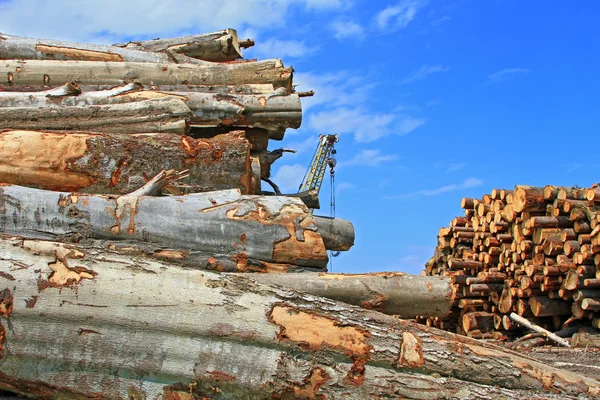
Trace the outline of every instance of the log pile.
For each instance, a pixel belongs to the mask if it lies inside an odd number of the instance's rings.
[[[465,215],[453,219],[449,227],[440,229],[435,254],[427,263],[423,274],[449,277],[454,285],[454,307],[449,316],[420,318],[425,324],[475,337],[512,338],[523,334],[523,327],[510,317],[513,313],[548,331],[558,331],[563,336],[572,336],[579,328],[600,329],[600,200],[599,187],[586,188],[549,186],[543,187],[516,186],[513,190],[495,190],[479,199],[463,198],[461,204]]]

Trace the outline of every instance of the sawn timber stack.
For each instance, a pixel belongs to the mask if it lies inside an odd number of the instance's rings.
[[[455,304],[453,312],[447,317],[421,319],[427,324],[475,337],[514,337],[523,333],[523,328],[514,322],[509,315],[514,313],[543,328],[569,337],[581,329],[599,332],[600,326],[600,215],[599,209],[600,191],[597,187],[587,188],[546,186],[542,187],[517,186],[512,190],[495,190],[479,199],[463,198],[461,204],[466,216],[454,218],[449,227],[440,229],[436,253],[426,265],[425,274],[447,276],[454,282]]]

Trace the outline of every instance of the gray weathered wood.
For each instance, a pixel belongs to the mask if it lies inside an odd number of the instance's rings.
[[[329,398],[362,399],[378,397],[423,399],[452,398],[484,399],[491,398],[582,398],[600,395],[600,383],[594,379],[551,367],[499,347],[326,299],[257,283],[243,277],[186,269],[145,259],[128,257],[112,253],[74,250],[57,244],[53,254],[42,254],[19,240],[1,240],[0,244],[2,353],[0,361],[0,388],[18,392],[33,398],[137,398],[153,399],[248,398]]]
[[[27,130],[81,130],[111,133],[130,133],[169,132],[181,135],[186,133],[192,113],[187,105],[182,99],[172,98],[160,98],[130,103],[120,104],[97,105],[66,107],[46,107],[42,108],[28,107],[0,107],[0,126],[4,129]]]
[[[134,134],[130,135],[74,132],[20,131],[0,131],[0,182],[49,190],[107,194],[126,194],[142,186],[148,178],[154,176],[164,169],[188,170],[189,177],[185,181],[186,192],[202,192],[236,188],[247,194],[255,194],[251,179],[260,179],[260,172],[254,178],[250,169],[249,144],[244,137],[244,132],[235,132],[208,139],[200,139],[163,133]]]
[[[6,60],[0,63],[0,83],[11,85],[46,85],[57,84],[61,85],[68,82],[77,82],[83,85],[121,85],[125,83],[138,82],[144,85],[227,85],[231,86],[249,84],[271,84],[276,88],[282,87],[291,90],[292,68],[285,68],[280,60],[273,59],[263,61],[227,64],[211,63],[204,65],[161,63],[81,61]]]
[[[0,186],[0,232],[25,238],[76,242],[97,239],[134,243],[142,247],[148,245],[159,246],[184,263],[191,263],[198,268],[238,271],[252,270],[252,266],[262,262],[295,265],[324,269],[328,261],[326,249],[310,212],[299,199],[277,196],[249,196],[229,191],[223,197],[219,191],[182,196],[155,197],[132,194],[120,196],[86,195],[41,190],[12,185]]]
[[[142,41],[132,41],[125,43],[121,43],[113,45],[123,48],[141,50],[149,52],[157,52],[162,53],[170,51],[183,54],[187,56],[203,60],[219,62],[236,60],[242,57],[240,42],[238,39],[236,30],[232,29],[227,29],[216,32],[173,38],[157,39]],[[248,47],[254,43],[250,40],[242,41],[243,47]]]
[[[397,272],[368,274],[342,274],[314,273],[292,274],[254,274],[251,279],[270,285],[279,285],[294,289],[298,291],[336,300],[408,319],[420,316],[443,317],[447,316],[451,310],[454,298],[452,282],[449,278],[413,275]]]

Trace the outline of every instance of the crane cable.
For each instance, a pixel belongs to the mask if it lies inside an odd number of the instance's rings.
[[[330,217],[335,218],[336,211],[335,190],[335,173],[334,168],[336,164],[335,159],[330,159],[329,163],[330,169]],[[333,257],[336,257],[340,255],[340,251],[329,251],[330,256],[329,261],[329,268],[332,273],[333,270]],[[331,228],[333,230],[333,223]]]

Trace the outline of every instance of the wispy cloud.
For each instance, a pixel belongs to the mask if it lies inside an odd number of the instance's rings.
[[[501,70],[489,75],[488,77],[490,80],[498,82],[503,80],[509,77],[520,74],[526,74],[531,72],[531,70],[526,68],[507,68],[509,69],[505,69]]]
[[[413,71],[408,75],[403,78],[400,82],[402,84],[407,84],[424,79],[428,76],[435,73],[445,72],[449,69],[447,66],[439,65],[426,65],[428,64],[422,66],[418,69]]]
[[[375,18],[375,23],[380,30],[387,31],[394,31],[405,28],[416,16],[419,9],[426,5],[427,2],[423,0],[403,0],[394,6],[389,6],[378,13]]]
[[[441,194],[475,187],[479,186],[483,184],[483,180],[476,178],[469,178],[460,183],[447,185],[432,189],[421,190],[405,194],[389,196],[385,196],[386,199],[392,199],[401,200],[433,196]]]
[[[351,190],[357,187],[355,186],[357,185],[347,182],[342,182],[340,183],[335,185],[335,194],[338,195],[339,195],[340,192],[347,190]]]
[[[303,41],[291,40],[286,40],[270,39],[259,43],[252,49],[252,53],[264,58],[300,58],[308,56],[316,52],[319,48],[307,46]]]
[[[441,162],[437,162],[433,164],[434,169],[435,168],[442,169],[446,173],[450,173],[455,172],[464,168],[469,164],[465,163],[453,163]]]
[[[352,38],[362,40],[365,36],[365,31],[363,27],[359,24],[355,22],[348,20],[338,20],[330,23],[330,28],[334,33],[334,37],[339,40],[342,40],[348,38]]]
[[[338,166],[368,166],[375,167],[379,166],[383,163],[393,161],[398,159],[398,156],[395,154],[381,154],[379,149],[364,149],[359,153],[355,155],[352,159],[345,161],[338,162]]]
[[[271,177],[271,180],[278,185],[282,193],[294,193],[298,191],[298,188],[301,183],[304,176],[307,168],[305,165],[297,164],[293,164],[289,165],[284,165],[280,166],[276,173]]]
[[[585,165],[582,163],[572,163],[564,166],[565,169],[563,170],[566,172],[572,172],[583,167]]]

